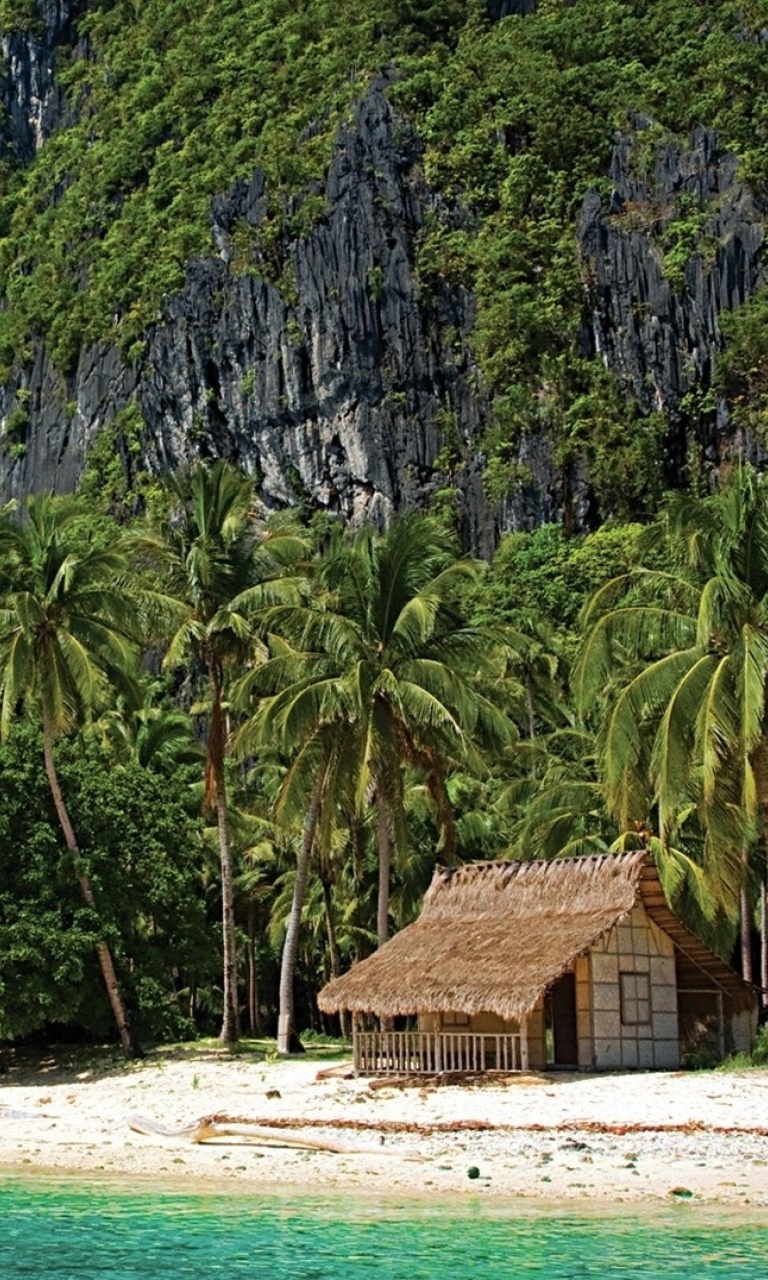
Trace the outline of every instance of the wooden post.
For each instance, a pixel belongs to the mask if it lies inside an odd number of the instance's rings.
[[[356,1076],[360,1073],[360,1043],[359,1034],[358,1015],[356,1011],[352,1015],[352,1033],[353,1055],[353,1071]]]
[[[527,1015],[524,1015],[520,1022],[521,1071],[527,1071],[529,1067]]]
[[[725,1039],[724,1006],[723,993],[720,989],[718,992],[718,1049],[719,1057],[721,1061],[725,1058]]]

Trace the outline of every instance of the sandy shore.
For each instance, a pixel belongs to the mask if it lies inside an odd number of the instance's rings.
[[[252,1192],[263,1187],[298,1186],[315,1193],[339,1189],[401,1195],[448,1194],[635,1202],[650,1199],[768,1205],[768,1070],[733,1073],[667,1073],[510,1077],[496,1084],[374,1087],[343,1072],[318,1078],[332,1064],[298,1060],[268,1063],[201,1053],[175,1057],[160,1053],[130,1067],[73,1067],[49,1062],[12,1070],[0,1078],[0,1176],[57,1172],[184,1180],[191,1188],[213,1182]],[[130,1129],[132,1118],[143,1117],[173,1130],[210,1115],[230,1118],[221,1125],[242,1130],[196,1146],[183,1136],[144,1135]],[[338,1148],[334,1151],[271,1145],[301,1139]]]

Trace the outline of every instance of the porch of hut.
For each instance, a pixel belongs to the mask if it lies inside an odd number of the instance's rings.
[[[493,1013],[463,1014],[457,1011],[419,1013],[416,1027],[403,1030],[392,1030],[382,1027],[370,1029],[360,1015],[353,1016],[353,1066],[356,1073],[363,1075],[435,1075],[447,1073],[470,1074],[492,1072],[510,1073],[528,1070],[540,1064],[531,1062],[529,1048],[530,1018],[525,1016],[517,1020],[506,1020]],[[533,1014],[534,1024],[542,1018]]]

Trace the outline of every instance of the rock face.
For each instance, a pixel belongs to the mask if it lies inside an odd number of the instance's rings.
[[[659,147],[651,161],[642,163],[649,124],[643,120],[634,136],[621,139],[614,149],[611,170],[614,191],[608,208],[594,192],[586,195],[578,234],[585,264],[590,329],[594,350],[637,397],[645,411],[662,410],[667,420],[667,483],[681,483],[693,426],[684,398],[695,387],[708,388],[720,340],[718,316],[738,306],[766,279],[760,256],[765,236],[765,205],[739,179],[735,156],[720,149],[713,131],[696,128],[686,149],[671,143]],[[726,408],[723,403],[707,418],[697,418],[698,443],[714,466],[728,450],[730,435]]]
[[[283,503],[303,498],[350,516],[374,503],[383,513],[424,500],[437,483],[433,465],[442,442],[435,420],[446,410],[469,446],[479,413],[467,385],[471,365],[466,340],[472,324],[471,299],[462,291],[445,289],[425,306],[414,272],[415,243],[429,196],[414,173],[420,150],[409,130],[395,116],[380,83],[371,88],[337,142],[325,189],[327,214],[312,233],[288,247],[282,290],[261,275],[232,271],[232,234],[237,225],[257,228],[265,205],[261,174],[213,203],[214,234],[220,258],[191,264],[184,292],[168,306],[167,323],[153,332],[138,389],[139,404],[150,427],[152,451],[164,466],[173,466],[194,451],[237,458],[262,479],[262,494],[268,503]]]
[[[23,31],[12,31],[4,35],[1,41],[4,71],[0,76],[0,103],[3,109],[4,128],[0,136],[0,154],[9,153],[23,164],[29,162],[61,117],[63,107],[62,96],[55,77],[56,46],[76,41],[75,22],[84,7],[82,0],[39,0],[37,29],[34,34]]]
[[[488,12],[492,20],[496,20],[512,14],[524,16],[535,12],[538,6],[538,0],[488,0]]]
[[[212,201],[213,253],[189,264],[185,287],[167,302],[163,321],[146,334],[145,351],[133,365],[105,344],[82,352],[73,375],[63,378],[40,346],[15,383],[0,387],[0,489],[7,498],[47,487],[66,492],[77,486],[89,449],[105,424],[134,403],[147,426],[130,451],[117,433],[126,468],[168,469],[201,456],[233,458],[257,478],[267,507],[304,501],[354,519],[365,514],[383,522],[397,508],[430,502],[440,489],[455,488],[459,523],[467,545],[488,551],[498,531],[529,527],[566,517],[574,528],[593,520],[588,476],[580,463],[567,473],[556,465],[546,431],[527,435],[517,456],[527,476],[494,511],[483,494],[481,442],[488,406],[472,356],[473,299],[465,290],[433,278],[426,285],[418,279],[418,240],[427,214],[461,221],[422,180],[420,141],[389,103],[385,78],[371,86],[337,139],[315,223],[307,234],[266,255],[259,232],[266,207],[264,177],[258,172]],[[713,132],[698,128],[686,148],[671,143],[650,149],[651,127],[643,121],[613,149],[611,201],[587,194],[578,231],[585,281],[585,353],[601,358],[648,412],[661,409],[669,425],[666,447],[667,482],[681,482],[693,434],[713,468],[727,453],[732,438],[724,406],[691,419],[689,391],[708,388],[720,341],[718,316],[743,302],[765,278],[760,259],[767,209],[739,180],[734,157],[720,149]],[[56,47],[75,42],[82,0],[42,0],[37,37],[11,33],[5,38],[6,72],[0,88],[8,115],[4,147],[22,162],[29,161],[62,113],[54,76]],[[534,0],[489,0],[493,18],[534,12]]]
[[[47,486],[64,492],[76,485],[89,446],[103,425],[135,397],[147,427],[140,460],[152,470],[172,468],[197,456],[231,457],[260,479],[267,506],[306,500],[352,518],[365,512],[383,520],[396,508],[426,502],[446,478],[434,465],[447,434],[475,477],[473,441],[483,416],[468,342],[473,320],[472,300],[464,290],[436,284],[426,299],[414,272],[416,241],[432,197],[420,179],[418,141],[390,106],[383,82],[373,85],[338,138],[324,191],[326,214],[306,237],[286,246],[279,286],[256,259],[247,271],[234,261],[233,231],[247,227],[256,235],[264,209],[264,179],[260,173],[213,202],[212,218],[218,256],[190,263],[184,291],[169,301],[163,323],[148,333],[146,356],[129,368],[114,349],[97,347],[83,353],[73,377],[61,380],[41,349],[20,388],[0,390],[0,416],[20,402],[28,407],[30,426],[24,438],[27,453],[2,459],[6,493],[20,494]],[[467,540],[478,545],[490,538],[491,522],[480,497],[479,478],[467,480],[460,517]]]

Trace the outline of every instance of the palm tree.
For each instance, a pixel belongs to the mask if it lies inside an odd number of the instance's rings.
[[[307,801],[305,826],[284,960],[284,986],[278,1049],[287,1053],[293,940],[297,935],[309,859],[318,823],[344,778],[346,787],[353,784],[357,809],[371,804],[376,818],[379,870],[377,933],[380,945],[388,936],[392,849],[404,846],[404,768],[409,767],[422,777],[438,817],[449,856],[455,841],[452,809],[446,789],[446,772],[458,762],[481,767],[480,740],[504,743],[511,733],[508,719],[477,687],[476,675],[490,660],[495,636],[489,628],[470,627],[459,605],[459,595],[479,570],[469,560],[454,561],[446,552],[443,533],[429,518],[412,515],[400,517],[381,538],[366,527],[350,542],[333,537],[316,562],[312,599],[304,604],[268,612],[264,624],[284,642],[269,661],[242,680],[237,697],[241,706],[261,700],[251,721],[239,734],[240,751],[251,751],[259,742],[272,741],[293,758],[290,776],[312,779],[301,783]]]
[[[226,700],[227,679],[232,666],[253,653],[253,611],[285,597],[279,586],[286,566],[305,552],[304,543],[286,529],[270,534],[258,529],[252,515],[252,481],[229,464],[221,460],[210,466],[202,463],[191,473],[170,481],[172,505],[168,519],[133,540],[138,557],[161,570],[164,596],[156,601],[175,622],[163,665],[171,669],[194,663],[207,683],[207,731],[204,806],[217,817],[221,878],[223,955],[223,1018],[220,1039],[223,1044],[232,1044],[239,1038],[239,1022],[232,854],[228,821],[225,761],[229,733]]]
[[[595,703],[606,688],[613,688],[601,733],[601,761],[607,802],[623,829],[655,823],[665,846],[686,822],[698,821],[704,834],[704,863],[716,898],[732,909],[744,895],[747,851],[760,833],[768,857],[768,777],[766,684],[768,680],[768,494],[763,479],[747,468],[740,469],[725,492],[709,498],[672,500],[659,531],[681,572],[640,574],[639,578],[615,580],[596,594],[585,615],[589,630],[580,659],[577,684],[582,708]],[[634,600],[616,600],[630,586],[637,592]],[[743,920],[742,941],[748,940],[748,922]]]
[[[0,534],[7,588],[0,614],[0,680],[2,687],[0,731],[4,737],[20,710],[37,715],[42,725],[45,768],[58,819],[68,847],[76,862],[80,892],[87,905],[98,915],[95,897],[59,782],[54,752],[56,738],[83,724],[93,707],[106,697],[111,682],[123,678],[134,662],[133,611],[123,587],[127,562],[115,549],[84,549],[75,527],[83,514],[75,504],[43,495],[30,499],[18,523],[4,520]],[[132,1032],[109,946],[102,933],[95,949],[123,1049],[133,1057],[140,1052]]]
[[[154,688],[146,692],[141,706],[111,708],[94,724],[94,730],[119,758],[132,759],[143,768],[161,772],[170,772],[184,766],[198,764],[203,756],[203,748],[193,733],[189,717],[181,711],[164,707],[157,704],[158,690]]]
[[[496,802],[495,813],[504,815],[510,826],[509,849],[511,856],[525,860],[534,856],[545,859],[606,852],[615,838],[616,829],[607,812],[601,787],[596,775],[594,736],[582,727],[572,726],[515,744],[510,753],[509,766],[514,775],[507,777]]]

